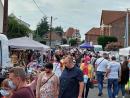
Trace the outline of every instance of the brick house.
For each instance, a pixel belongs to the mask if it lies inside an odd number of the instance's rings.
[[[98,45],[97,40],[100,35],[100,28],[95,28],[95,27],[91,29],[85,34],[85,41],[87,42],[91,42],[96,45],[97,43]]]
[[[80,31],[77,29],[70,27],[70,29],[69,27],[65,33],[64,31],[64,36],[63,37],[67,39],[68,42],[70,40],[68,39],[75,38],[76,38],[79,42],[81,38]]]
[[[51,35],[51,46],[60,45],[61,45],[62,41],[62,36],[61,36],[57,33],[56,32],[52,32]],[[46,42],[46,45],[50,45],[50,33],[46,33],[43,37],[43,38]]]
[[[124,45],[125,28],[126,22],[126,11],[117,11],[103,10],[101,16],[100,26],[101,28],[100,27],[101,31],[100,34],[103,35],[110,36],[114,36],[118,38],[118,42],[122,45]],[[129,29],[130,27],[130,16],[129,18]],[[130,37],[130,33],[129,36]],[[129,40],[129,41],[130,42],[130,39]]]

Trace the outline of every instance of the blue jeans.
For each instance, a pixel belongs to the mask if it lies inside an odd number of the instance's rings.
[[[114,97],[118,95],[118,79],[108,79],[108,84],[107,88],[108,90],[108,94],[109,98],[116,98]]]
[[[103,86],[104,74],[104,72],[97,71],[96,73],[97,75],[98,86],[99,94],[102,94]]]
[[[125,84],[119,84],[118,90],[118,94],[120,89],[121,89],[122,95],[123,96],[125,96]]]

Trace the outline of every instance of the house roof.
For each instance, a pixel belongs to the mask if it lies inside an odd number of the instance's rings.
[[[91,29],[84,35],[100,35],[100,28],[95,28],[95,27]]]
[[[102,10],[101,20],[100,24],[101,26],[103,20],[103,24],[107,25],[113,22],[114,21],[115,21],[120,18],[124,17],[126,15],[126,11],[116,11],[106,10]]]
[[[68,28],[66,32],[65,31],[64,36],[68,38],[73,36],[75,33],[79,32],[79,30],[77,29],[75,29],[71,27],[69,28]]]
[[[75,31],[75,29],[73,28],[68,28],[64,35],[67,37],[72,37],[72,36]]]
[[[52,32],[51,35],[51,40],[53,41],[57,40],[61,40],[62,38],[58,33],[54,32]],[[47,33],[48,38],[46,39],[50,39],[50,33],[51,32]]]

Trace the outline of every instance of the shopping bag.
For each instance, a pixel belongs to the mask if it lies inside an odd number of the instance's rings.
[[[89,84],[89,88],[93,89],[94,87],[94,85],[92,81],[90,81]]]
[[[130,77],[128,82],[125,86],[125,90],[128,92],[130,91]]]

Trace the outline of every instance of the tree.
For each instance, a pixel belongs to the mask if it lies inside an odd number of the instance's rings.
[[[77,40],[75,39],[70,39],[69,42],[70,45],[73,46],[77,45]]]
[[[41,41],[39,42],[46,45],[46,41]]]
[[[31,31],[28,27],[24,25],[19,23],[15,18],[16,17],[8,17],[8,30],[7,35],[10,40],[10,38],[14,38],[21,37],[28,36]]]
[[[84,40],[82,40],[81,43],[82,44],[86,41]]]
[[[56,32],[61,36],[63,36],[63,32],[64,32],[62,27],[60,26],[56,26],[58,27],[55,27],[53,31]]]
[[[47,17],[43,17],[41,20],[41,21],[37,26],[35,33],[35,35],[37,35],[41,37],[43,37],[44,34],[49,32],[49,25],[47,19]]]
[[[63,44],[67,44],[67,39],[63,38],[62,37],[62,42]]]
[[[106,45],[112,42],[117,42],[118,41],[116,37],[110,36],[102,36],[98,37],[98,44],[103,46],[104,49]]]

